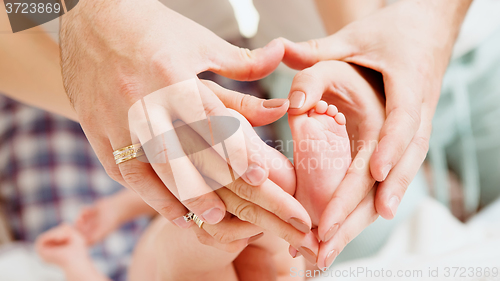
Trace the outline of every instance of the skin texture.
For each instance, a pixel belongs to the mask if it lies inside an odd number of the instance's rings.
[[[76,112],[72,109],[63,87],[59,62],[59,49],[57,44],[39,27],[13,34],[9,25],[7,14],[2,12],[0,15],[0,62],[0,93],[27,104],[47,110],[63,116],[73,120],[77,120]],[[3,1],[0,1],[0,5],[4,7]]]
[[[372,134],[370,139],[378,142],[377,148],[367,161],[370,173],[360,173],[358,181],[349,183],[349,176],[341,183],[327,209],[329,214],[336,214],[321,220],[318,233],[322,240],[333,239],[327,234],[330,229],[341,226],[343,220],[354,215],[360,208],[360,202],[364,202],[373,192],[373,185],[375,181],[381,182],[378,186],[375,199],[375,209],[365,208],[366,218],[370,218],[374,212],[387,219],[393,218],[406,189],[416,174],[426,155],[431,131],[431,122],[439,96],[442,78],[446,69],[459,29],[471,0],[449,1],[434,1],[402,0],[348,25],[329,37],[301,43],[293,43],[284,39],[286,49],[284,61],[288,66],[297,69],[304,69],[321,61],[334,60],[341,60],[369,68],[382,74],[385,98],[384,107],[385,114],[383,126],[367,128],[366,134]],[[297,74],[290,92],[291,103],[297,96],[297,92],[305,94],[304,102],[292,104],[288,114],[302,114],[312,108],[320,98],[320,95],[309,93],[312,84],[318,83],[318,78],[307,72]],[[344,240],[349,241],[358,234],[358,226],[352,226],[352,232],[347,226],[343,228],[346,236]],[[319,252],[329,252],[335,250],[333,244],[324,243]],[[350,113],[343,110],[348,121],[360,116],[358,112]],[[327,266],[324,255],[320,253],[318,266]]]
[[[272,41],[266,48],[253,51],[238,48],[219,38],[213,33],[153,0],[142,1],[139,7],[134,0],[112,1],[83,1],[61,21],[61,49],[63,80],[69,96],[72,101],[83,129],[98,157],[109,175],[115,180],[135,191],[145,201],[164,217],[175,222],[190,210],[210,224],[215,224],[223,219],[226,207],[214,191],[182,203],[171,193],[173,178],[168,165],[156,164],[152,165],[134,160],[116,166],[111,151],[132,144],[127,118],[129,109],[136,101],[157,90],[190,79],[195,79],[204,108],[204,112],[196,112],[186,103],[169,104],[165,109],[163,118],[152,120],[158,124],[171,124],[173,120],[180,119],[187,122],[184,117],[201,115],[214,116],[230,116],[223,100],[214,91],[215,86],[200,82],[196,75],[201,72],[209,70],[233,79],[244,80],[260,79],[274,70],[282,60],[285,45],[279,40]],[[239,149],[247,149],[249,170],[241,177],[244,181],[233,190],[242,198],[252,188],[263,184],[269,176],[269,165],[262,150],[251,150],[240,142]],[[274,188],[269,197],[257,196],[253,202],[269,210],[270,206],[276,206],[276,216],[287,222],[294,217],[303,222],[301,230],[308,232],[311,225],[309,217],[304,209],[293,207],[293,197],[276,205],[272,198],[286,195],[285,190]],[[247,114],[252,125],[261,125],[273,122],[286,112],[288,103],[271,110],[264,108],[261,100],[258,110]],[[192,170],[193,186],[208,187],[191,163],[184,163],[176,169],[183,170]],[[229,105],[239,102],[253,99],[222,90]],[[252,103],[239,103],[237,110],[244,110]],[[208,210],[216,211],[207,215]],[[251,142],[248,138],[246,144]]]
[[[370,70],[338,61],[323,61],[297,74],[293,82],[295,86],[305,91],[311,98],[324,100],[328,103],[335,103],[339,111],[348,116],[346,123],[347,132],[350,139],[352,163],[343,179],[338,187],[329,187],[334,190],[331,200],[327,204],[321,216],[317,232],[321,240],[319,252],[317,258],[317,266],[321,269],[330,265],[326,261],[329,253],[334,250],[337,254],[365,228],[369,225],[379,216],[375,208],[374,189],[366,195],[353,193],[353,186],[373,186],[375,182],[371,175],[368,163],[377,145],[380,131],[385,119],[383,89],[380,74]],[[353,212],[349,209],[338,209],[339,205],[347,205],[359,202]],[[310,77],[315,77],[314,83],[310,82]]]

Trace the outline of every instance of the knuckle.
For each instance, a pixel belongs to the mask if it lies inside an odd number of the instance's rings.
[[[243,202],[243,203],[239,205],[235,208],[235,212],[234,214],[241,220],[249,222],[258,225],[257,218],[257,210],[256,206],[252,203],[248,202]]]
[[[200,196],[188,199],[183,201],[184,204],[191,210],[201,210],[206,205],[205,203],[207,202],[206,197],[202,195],[203,196]]]
[[[349,233],[342,233],[340,238],[341,244],[342,242],[342,247],[343,247],[349,244],[354,238],[354,236]]]
[[[163,216],[167,218],[171,218],[173,216],[171,215],[174,214],[178,211],[174,204],[167,204],[163,205],[158,208],[158,212]],[[172,219],[176,219],[174,218],[172,218]]]
[[[234,241],[234,235],[225,231],[217,230],[216,230],[211,234],[214,239],[223,244],[227,244]]]
[[[344,219],[352,212],[352,208],[349,207],[345,199],[338,196],[334,195],[330,202],[336,207],[337,211],[342,217]]]
[[[301,71],[296,74],[294,78],[294,82],[301,81],[311,81],[313,82],[317,80],[317,76],[314,74],[314,70],[312,68],[308,68],[306,69]]]
[[[407,174],[402,174],[401,176],[400,174],[398,178],[397,176],[397,183],[402,189],[404,194],[406,191],[412,180]]]
[[[430,141],[429,137],[415,136],[413,140],[413,142],[415,145],[423,155],[426,155],[429,149],[429,141]]]
[[[421,116],[420,111],[418,108],[412,107],[410,108],[405,108],[404,110],[404,114],[408,117],[409,123],[410,126],[416,130],[419,128],[421,121]]]
[[[210,242],[212,242],[209,236],[203,234],[197,233],[196,234],[197,238],[200,243],[204,245],[211,246],[212,246],[213,243]]]
[[[239,180],[234,181],[231,185],[233,192],[241,197],[241,198],[252,201],[255,195],[255,191],[254,189],[255,187],[250,186],[245,182],[241,179],[237,179]]]
[[[239,103],[239,108],[244,109],[248,108],[251,105],[252,99],[256,98],[252,96],[247,94],[240,94],[242,95],[238,95],[240,99]]]
[[[283,228],[279,230],[278,236],[281,238],[291,244],[294,244],[294,236],[292,232],[286,230],[286,229]]]
[[[313,51],[317,52],[319,49],[319,43],[316,39],[312,39],[312,40],[307,41],[307,43],[312,51]]]
[[[137,188],[141,188],[143,186],[145,179],[143,172],[139,169],[133,169],[132,170],[131,165],[126,165],[126,163],[125,162],[120,171],[123,178],[129,185],[135,189]]]
[[[114,167],[106,167],[105,170],[108,176],[112,179],[117,182],[121,182],[124,180],[120,171],[118,167],[116,166]]]

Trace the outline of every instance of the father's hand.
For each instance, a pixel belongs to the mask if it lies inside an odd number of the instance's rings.
[[[134,159],[116,166],[112,151],[133,144],[129,127],[128,112],[131,106],[145,96],[165,87],[190,79],[194,81],[203,105],[202,109],[191,106],[194,101],[187,96],[179,95],[158,112],[163,120],[149,119],[149,126],[173,127],[172,122],[178,119],[191,123],[186,119],[202,116],[229,116],[227,109],[210,87],[198,80],[197,73],[209,70],[233,79],[246,80],[262,78],[274,70],[281,61],[284,53],[283,43],[276,39],[265,48],[252,51],[235,47],[199,25],[172,11],[155,0],[124,0],[120,1],[82,0],[76,8],[62,18],[61,35],[61,48],[63,77],[66,90],[76,110],[82,126],[92,146],[107,172],[112,178],[137,192],[143,199],[163,216],[181,227],[188,227],[183,218],[188,208],[209,224],[216,224],[224,218],[226,207],[215,192],[211,192],[181,203],[169,190],[176,179],[162,165],[151,165]],[[249,169],[241,177],[250,186],[258,186],[265,182],[269,173],[268,166],[260,151],[247,150],[248,141],[237,144],[236,150],[247,151]],[[288,103],[284,101],[280,104],[258,101],[254,105],[253,112],[260,115],[255,117],[252,123],[260,125],[273,122],[287,111]],[[189,174],[185,179],[194,188],[208,188],[202,177],[189,161],[182,161],[177,167],[168,167]],[[296,217],[303,222],[302,230],[308,231],[311,222],[303,209],[285,213],[276,212],[284,222]],[[225,94],[225,100],[229,103],[242,99],[239,95]],[[177,147],[165,147],[166,153]],[[169,145],[180,145],[175,139]],[[243,194],[246,189],[238,189]]]
[[[428,144],[431,131],[431,122],[439,96],[442,78],[446,69],[461,23],[472,0],[453,0],[433,1],[403,0],[376,12],[370,16],[350,24],[335,34],[325,38],[297,44],[286,41],[285,63],[293,68],[302,69],[324,60],[341,60],[357,64],[380,72],[383,76],[386,99],[385,109],[387,118],[381,130],[378,148],[370,159],[370,170],[374,179],[381,182],[376,195],[376,207],[379,214],[385,218],[390,219],[394,217],[398,206],[408,186],[416,174],[428,151]],[[307,95],[302,99],[304,93],[291,91],[290,96],[290,114],[301,114],[312,108],[317,100]],[[365,194],[370,190],[371,186],[353,188],[361,189]],[[356,205],[345,209],[353,209]]]

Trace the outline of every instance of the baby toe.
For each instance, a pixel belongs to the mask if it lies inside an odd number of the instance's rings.
[[[334,117],[338,124],[343,125],[347,124],[346,123],[346,119],[344,114],[343,113],[339,113]]]
[[[334,116],[338,114],[338,110],[336,106],[334,105],[329,105],[327,111],[327,115],[334,117]]]
[[[315,109],[318,114],[323,114],[327,111],[328,107],[328,105],[325,101],[321,100],[322,101],[319,101],[316,105]]]

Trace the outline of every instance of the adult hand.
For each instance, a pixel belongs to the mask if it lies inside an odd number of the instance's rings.
[[[385,120],[383,92],[383,87],[380,75],[374,71],[338,61],[323,61],[298,73],[293,81],[291,90],[303,92],[312,100],[323,100],[338,107],[339,112],[345,113],[347,131],[349,135],[353,160],[344,178],[333,194],[331,199],[321,216],[318,227],[318,235],[321,241],[317,261],[317,265],[322,269],[329,266],[346,245],[378,217],[374,202],[374,189],[375,179],[371,176],[369,162],[377,146],[381,129]],[[293,257],[296,248],[292,246],[290,250]],[[373,190],[367,194],[364,190]]]
[[[385,110],[387,118],[380,132],[378,147],[370,159],[370,170],[374,179],[381,182],[376,195],[376,205],[378,213],[386,219],[393,218],[404,193],[417,172],[426,155],[431,131],[431,122],[440,92],[441,81],[449,61],[450,55],[462,21],[472,0],[421,1],[417,0],[403,0],[376,12],[365,18],[348,25],[335,34],[325,38],[297,44],[284,40],[286,47],[284,62],[289,66],[296,69],[303,69],[320,61],[331,60],[343,60],[378,71],[383,75],[386,99]],[[299,90],[291,89],[289,114],[302,114],[314,106],[317,97]],[[366,195],[371,190],[371,185],[353,186],[351,192],[359,192]],[[359,202],[352,205],[340,204],[336,210],[341,210],[347,215]],[[346,113],[347,120],[352,118]]]
[[[216,224],[222,220],[226,212],[225,205],[213,191],[181,203],[172,193],[175,180],[169,167],[190,175],[182,178],[190,182],[190,187],[209,189],[200,174],[189,161],[183,161],[175,167],[144,163],[134,159],[116,166],[112,151],[133,144],[129,128],[128,111],[133,104],[153,92],[184,81],[194,79],[202,109],[191,106],[191,97],[177,92],[172,102],[160,110],[160,118],[151,120],[146,126],[165,126],[173,128],[172,122],[180,118],[189,124],[192,118],[230,115],[217,95],[197,78],[197,74],[207,70],[238,80],[260,79],[274,70],[281,61],[285,48],[279,40],[273,41],[266,48],[251,51],[233,46],[206,29],[176,13],[154,0],[136,1],[132,0],[116,1],[82,1],[69,13],[62,18],[61,33],[61,47],[63,78],[66,90],[75,108],[82,126],[96,154],[110,176],[115,180],[138,193],[143,199],[163,216],[181,227],[188,227],[183,218],[188,208],[209,224]],[[249,169],[241,176],[248,185],[241,185],[240,193],[250,193],[252,186],[259,186],[267,180],[269,169],[260,151],[249,150],[246,146],[249,142],[245,141],[232,148],[247,152]],[[261,125],[272,122],[284,114],[289,104],[285,101],[258,102],[253,103],[255,113],[261,114],[253,119],[253,124]],[[307,232],[311,224],[305,212],[289,206],[275,212],[284,221],[301,221],[299,228]],[[230,103],[235,100],[244,101],[248,99],[228,93],[224,98]],[[170,145],[180,145],[175,139]],[[287,193],[280,189],[277,193]],[[172,151],[168,146],[165,152]]]
[[[299,250],[310,262],[315,263],[319,245],[315,235],[303,225],[300,231],[279,218],[281,214],[289,215],[298,210],[307,216],[305,209],[292,195],[295,191],[295,174],[292,164],[284,155],[262,143],[250,124],[243,115],[232,109],[231,114],[239,120],[243,131],[254,145],[251,149],[264,151],[270,167],[269,178],[260,185],[253,187],[241,179],[237,179],[224,187],[217,188],[224,179],[223,173],[217,171],[222,167],[227,167],[227,163],[211,148],[203,150],[197,155],[192,154],[188,156],[203,176],[206,183],[215,190],[224,203],[228,212],[222,221],[215,225],[204,224],[202,228],[193,227],[201,244],[209,245],[228,252],[239,252],[250,243],[252,238],[266,230],[282,238]],[[201,146],[206,141],[189,126],[183,126],[182,121],[175,121],[176,128],[185,128],[178,131],[178,136],[186,151]],[[231,93],[213,83],[205,82],[216,92]],[[256,102],[257,98],[252,97]],[[240,110],[245,114],[245,110]]]

